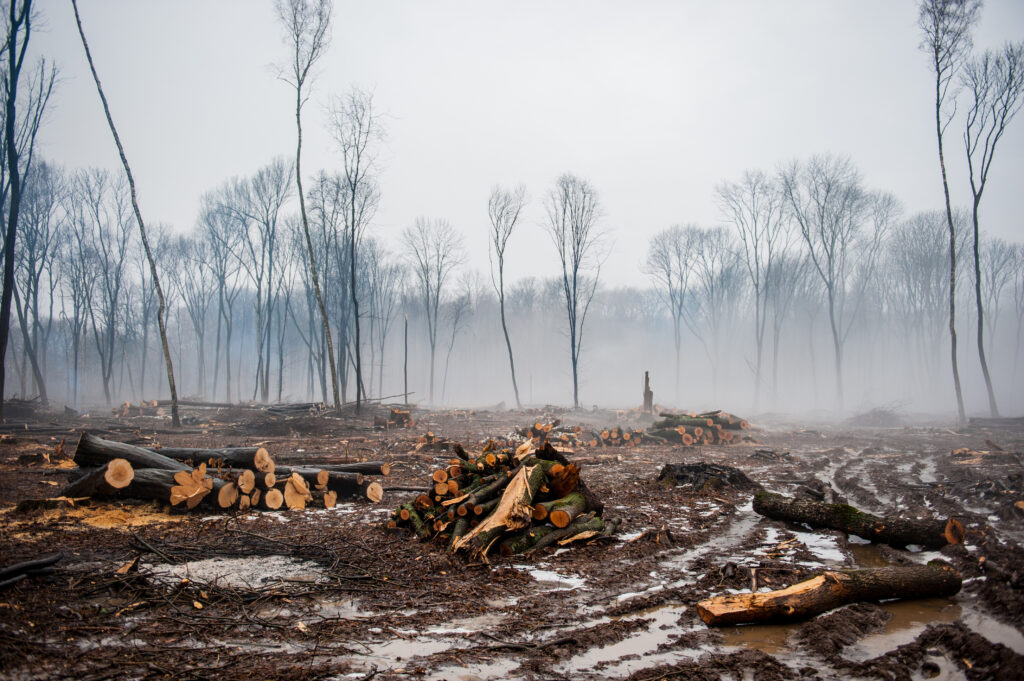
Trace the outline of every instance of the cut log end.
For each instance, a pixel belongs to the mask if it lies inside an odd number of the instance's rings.
[[[247,495],[251,493],[255,486],[255,474],[249,469],[242,471],[238,478],[237,483],[239,489],[242,493]]]
[[[371,482],[366,489],[366,496],[372,503],[379,503],[383,498],[383,488],[378,482]]]
[[[268,451],[261,446],[256,452],[254,456],[254,466],[258,472],[273,473],[275,468],[275,464]]]
[[[217,496],[217,503],[220,508],[225,509],[234,506],[239,499],[239,487],[233,482],[228,482],[221,486]]]
[[[114,489],[122,489],[128,486],[134,478],[134,472],[133,468],[129,462],[122,458],[115,458],[108,462],[104,476],[104,481]]]
[[[330,509],[334,508],[336,504],[337,500],[337,493],[333,491],[328,491],[324,493],[323,499],[325,508]]]
[[[962,544],[965,539],[965,530],[961,522],[955,518],[950,518],[947,522],[944,529],[944,535],[947,541],[951,544]]]
[[[267,491],[263,498],[263,502],[265,507],[271,510],[278,510],[284,502],[284,496],[282,492],[276,488],[272,488]]]

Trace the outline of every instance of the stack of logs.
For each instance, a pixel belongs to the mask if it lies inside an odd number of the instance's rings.
[[[304,466],[292,467],[277,466],[265,447],[234,447],[217,449],[175,448],[148,449],[124,443],[105,440],[83,432],[73,458],[82,474],[62,491],[61,496],[72,498],[100,496],[158,501],[179,509],[190,510],[200,506],[210,510],[280,509],[283,505],[290,509],[303,509],[312,502],[331,509],[339,498],[366,498],[377,504],[382,498],[384,488],[367,476],[388,475],[390,466],[382,462],[340,464],[317,468]]]
[[[434,471],[432,475],[433,488],[395,510],[387,524],[389,529],[408,527],[422,540],[444,540],[452,553],[463,551],[472,557],[486,560],[488,553],[496,549],[503,556],[534,552],[556,543],[562,545],[599,536],[609,536],[616,531],[620,520],[605,521],[602,517],[603,504],[591,494],[579,477],[579,468],[547,442],[537,449],[531,440],[514,450],[499,450],[490,442],[479,455],[470,455],[457,443],[453,448],[457,458],[450,459],[448,466]]]
[[[112,412],[115,417],[120,417],[125,418],[131,416],[163,416],[165,413],[164,409],[159,406],[158,400],[142,400],[137,407],[127,400]]]
[[[728,444],[738,440],[736,431],[749,429],[749,424],[739,417],[720,410],[696,414],[689,413],[680,415],[662,412],[662,420],[655,422],[647,433],[647,437],[652,440],[679,443],[685,446],[723,444]]]
[[[574,447],[587,446],[592,447],[635,446],[643,443],[644,433],[642,429],[629,429],[618,426],[600,429],[593,429],[587,432],[580,426],[562,426],[557,419],[549,423],[537,423],[528,427],[517,427],[515,432],[518,436],[534,440],[539,445],[546,441],[551,442],[560,447]]]

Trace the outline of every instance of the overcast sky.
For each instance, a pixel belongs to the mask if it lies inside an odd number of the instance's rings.
[[[559,174],[569,171],[588,179],[599,191],[614,250],[602,276],[608,285],[646,285],[641,268],[650,235],[675,223],[718,224],[715,185],[754,167],[772,171],[782,162],[827,151],[851,156],[869,187],[892,190],[910,212],[942,207],[934,133],[933,82],[926,56],[918,50],[917,3],[910,0],[694,2],[532,2],[429,2],[369,0],[336,3],[331,49],[323,59],[305,118],[304,168],[311,172],[341,165],[325,126],[327,101],[353,86],[374,90],[376,108],[386,116],[387,139],[380,150],[382,202],[372,230],[397,249],[399,232],[419,215],[446,218],[464,235],[471,258],[480,270],[487,270],[487,199],[491,185],[525,183],[532,198],[521,231],[512,238],[513,277],[550,274],[556,263],[541,226],[543,198]],[[184,231],[195,225],[200,195],[232,176],[250,174],[277,155],[294,153],[293,93],[275,75],[287,52],[270,0],[79,0],[85,31],[136,179],[144,218]],[[41,138],[43,155],[70,168],[119,165],[74,25],[70,1],[39,2],[48,26],[32,38],[32,48],[56,60],[62,79]],[[1021,114],[1000,144],[982,208],[982,229],[1016,241],[1024,240],[1024,119]],[[976,50],[1024,39],[1024,1],[988,0],[974,38]],[[954,203],[967,205],[970,197],[959,122],[950,128],[947,147]]]

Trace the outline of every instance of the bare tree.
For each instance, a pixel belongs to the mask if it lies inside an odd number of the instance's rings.
[[[651,237],[645,269],[652,281],[659,296],[670,312],[672,321],[675,361],[675,396],[677,403],[680,399],[680,374],[682,331],[683,319],[686,309],[691,266],[690,255],[694,230],[690,226],[686,227],[675,225]]]
[[[55,318],[56,290],[60,279],[57,264],[59,243],[66,238],[66,220],[61,207],[65,190],[64,174],[57,168],[44,162],[33,165],[26,176],[20,213],[21,246],[16,253],[14,300],[26,354],[31,364],[36,390],[42,403],[47,404],[46,374],[47,354]],[[41,311],[41,303],[49,308]]]
[[[447,379],[451,356],[460,331],[468,324],[476,306],[476,292],[472,277],[468,272],[464,272],[459,278],[458,293],[447,305],[447,316],[451,325],[451,335],[446,355],[442,383],[441,401],[445,403]]]
[[[201,239],[217,292],[217,323],[212,394],[216,395],[221,359],[221,335],[223,330],[225,337],[224,347],[225,365],[225,400],[231,403],[231,343],[234,324],[234,303],[242,289],[239,274],[241,262],[237,255],[241,247],[240,241],[241,233],[234,217],[224,206],[224,198],[214,193],[203,195],[198,225]],[[221,195],[229,189],[225,187],[220,190]]]
[[[980,14],[981,0],[922,0],[919,9],[919,23],[923,36],[921,47],[928,55],[935,78],[934,108],[935,112],[935,126],[948,232],[949,294],[949,309],[948,326],[951,343],[951,361],[959,420],[962,424],[966,419],[958,366],[955,322],[957,243],[944,156],[944,133],[956,113],[955,96],[950,91],[950,87],[968,55],[972,42],[970,33]]]
[[[427,326],[430,355],[429,390],[429,402],[434,405],[435,363],[440,305],[445,295],[447,285],[453,270],[464,260],[462,238],[446,220],[420,217],[402,233],[411,267],[415,276]]]
[[[356,377],[356,413],[360,410],[361,402],[364,397],[361,353],[360,320],[357,280],[357,260],[359,241],[362,233],[374,215],[379,202],[379,190],[374,174],[376,169],[372,145],[381,139],[383,134],[379,119],[373,108],[372,94],[354,89],[336,101],[332,109],[332,130],[342,156],[344,179],[349,201],[345,219],[348,235],[350,288],[355,338],[353,343]]]
[[[1016,319],[1016,328],[1013,377],[1016,380],[1022,334],[1024,330],[1024,245],[1017,245],[1014,258],[1013,279],[1014,306]]]
[[[488,204],[488,213],[491,225],[489,254],[491,269],[491,279],[498,297],[501,323],[509,359],[512,382],[517,408],[522,408],[515,371],[515,363],[506,318],[504,281],[505,255],[508,241],[519,219],[522,210],[526,202],[526,188],[522,184],[513,189],[507,190],[497,186],[492,189]],[[495,280],[495,264],[497,268],[497,277]]]
[[[3,44],[6,60],[0,62],[3,105],[0,109],[4,130],[2,140],[4,151],[0,167],[0,204],[7,207],[7,221],[3,242],[3,283],[0,298],[0,418],[2,418],[6,380],[6,356],[9,337],[11,308],[15,284],[15,255],[22,190],[22,179],[30,170],[36,136],[56,81],[56,69],[41,59],[29,82],[24,96],[18,94],[33,23],[37,18],[30,0],[10,0],[2,18],[4,31]]]
[[[122,144],[118,135],[89,50],[82,26],[77,6],[77,0],[71,0],[79,33],[96,88],[102,103],[106,117],[128,180],[131,200],[143,247],[149,262],[154,287],[157,292],[159,304],[157,316],[165,360],[172,405],[172,422],[174,427],[180,426],[177,392],[175,384],[172,361],[166,333],[164,295],[159,280],[156,263],[151,250],[145,227],[138,204],[135,183]]]
[[[1024,103],[1024,43],[1005,45],[1000,52],[987,51],[980,57],[969,62],[963,70],[962,78],[967,90],[970,104],[966,118],[966,125],[963,138],[967,157],[973,202],[972,209],[975,298],[977,313],[977,341],[979,357],[987,390],[991,415],[995,418],[999,413],[984,348],[984,317],[981,287],[979,229],[979,207],[992,164],[996,147],[1009,124]]]
[[[764,341],[768,317],[768,301],[773,283],[773,269],[778,258],[783,255],[788,245],[783,195],[778,186],[778,182],[761,171],[746,171],[739,182],[726,182],[719,185],[716,191],[728,221],[736,227],[740,236],[743,259],[754,295],[754,334],[756,353],[754,365],[755,383],[754,405],[755,411],[759,402],[762,388],[762,362]]]
[[[573,380],[573,408],[579,408],[579,361],[582,350],[584,327],[588,310],[597,287],[602,261],[599,250],[603,235],[597,225],[602,212],[595,189],[586,181],[566,172],[559,178],[546,199],[547,228],[556,249],[562,268],[561,280],[563,299],[566,308]]]
[[[259,392],[261,401],[268,402],[270,389],[271,331],[273,327],[275,295],[278,287],[279,224],[283,207],[292,194],[292,171],[287,162],[279,156],[249,179],[234,181],[232,192],[224,208],[234,213],[242,234],[242,266],[255,287],[256,349],[257,356],[253,400]]]
[[[331,20],[332,8],[330,0],[277,0],[276,8],[279,19],[284,27],[290,51],[289,72],[282,77],[295,89],[295,114],[297,135],[295,167],[295,178],[300,206],[300,213],[306,245],[312,284],[320,314],[330,369],[334,408],[339,410],[342,405],[338,390],[338,375],[330,326],[321,288],[308,221],[302,184],[301,162],[302,134],[301,111],[309,96],[304,90],[311,77],[312,69],[326,51]]]
[[[196,385],[197,393],[202,399],[206,394],[206,359],[205,344],[208,314],[214,290],[218,285],[211,267],[210,259],[201,242],[190,236],[180,236],[171,248],[179,255],[179,267],[174,270],[172,275],[193,330],[198,352],[196,366]]]
[[[405,270],[401,264],[392,261],[390,256],[376,240],[371,239],[364,242],[364,254],[363,259],[366,264],[369,297],[371,349],[377,353],[376,360],[371,356],[371,367],[375,361],[378,372],[377,396],[383,396],[383,374],[385,345],[401,292],[404,286]]]
[[[787,203],[802,236],[812,263],[825,289],[834,353],[837,405],[841,410],[843,405],[843,347],[864,298],[861,294],[873,275],[878,253],[887,229],[898,213],[898,204],[891,195],[869,193],[862,188],[859,175],[849,159],[827,155],[813,157],[806,164],[794,163],[782,171],[782,183]]]

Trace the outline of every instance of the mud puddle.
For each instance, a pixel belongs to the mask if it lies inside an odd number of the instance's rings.
[[[555,671],[572,676],[599,670],[601,678],[619,678],[628,676],[638,670],[653,666],[693,660],[715,649],[703,636],[689,637],[694,633],[708,631],[702,624],[680,624],[690,609],[689,605],[676,604],[664,606],[615,619],[623,621],[651,620],[647,626],[614,643],[589,649],[556,666]],[[601,618],[596,624],[613,618]]]

